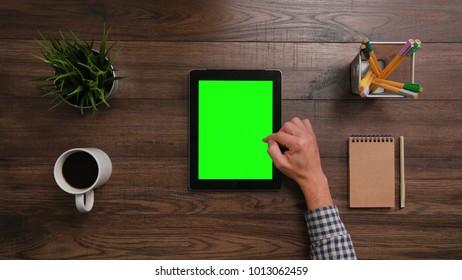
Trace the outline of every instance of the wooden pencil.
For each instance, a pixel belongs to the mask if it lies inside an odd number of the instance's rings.
[[[402,136],[400,136],[400,208],[404,208],[405,206],[405,183],[404,164],[404,137]]]

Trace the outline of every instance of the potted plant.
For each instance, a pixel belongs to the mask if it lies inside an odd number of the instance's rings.
[[[107,49],[106,44],[110,29],[104,29],[99,51],[93,48],[93,41],[90,43],[85,42],[77,35],[70,30],[68,35],[60,31],[60,39],[50,35],[46,38],[41,34],[43,41],[37,41],[41,49],[43,57],[35,56],[52,67],[54,73],[50,76],[40,77],[33,80],[37,81],[46,82],[47,84],[38,87],[46,96],[51,95],[55,96],[51,110],[64,102],[79,108],[83,115],[84,109],[90,109],[95,113],[98,105],[103,104],[109,107],[108,101],[112,98],[117,89],[118,81],[121,77],[116,76],[109,53],[115,43]]]

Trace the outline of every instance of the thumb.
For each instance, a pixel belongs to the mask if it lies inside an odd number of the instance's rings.
[[[277,142],[271,139],[268,139],[267,144],[268,142],[268,151],[267,151],[269,155],[272,159],[276,167],[279,169],[283,166],[286,165],[287,160],[281,151]]]

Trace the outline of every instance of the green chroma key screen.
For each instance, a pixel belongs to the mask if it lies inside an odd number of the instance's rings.
[[[273,81],[242,81],[200,80],[198,87],[199,94],[198,107],[198,179],[272,179],[272,161],[267,152],[267,144],[261,140],[272,132],[273,122]]]

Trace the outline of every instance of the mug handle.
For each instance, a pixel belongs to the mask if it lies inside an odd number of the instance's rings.
[[[75,196],[76,208],[77,208],[79,212],[85,213],[90,211],[92,209],[94,202],[94,191],[92,190],[89,191],[83,194],[78,194]]]

